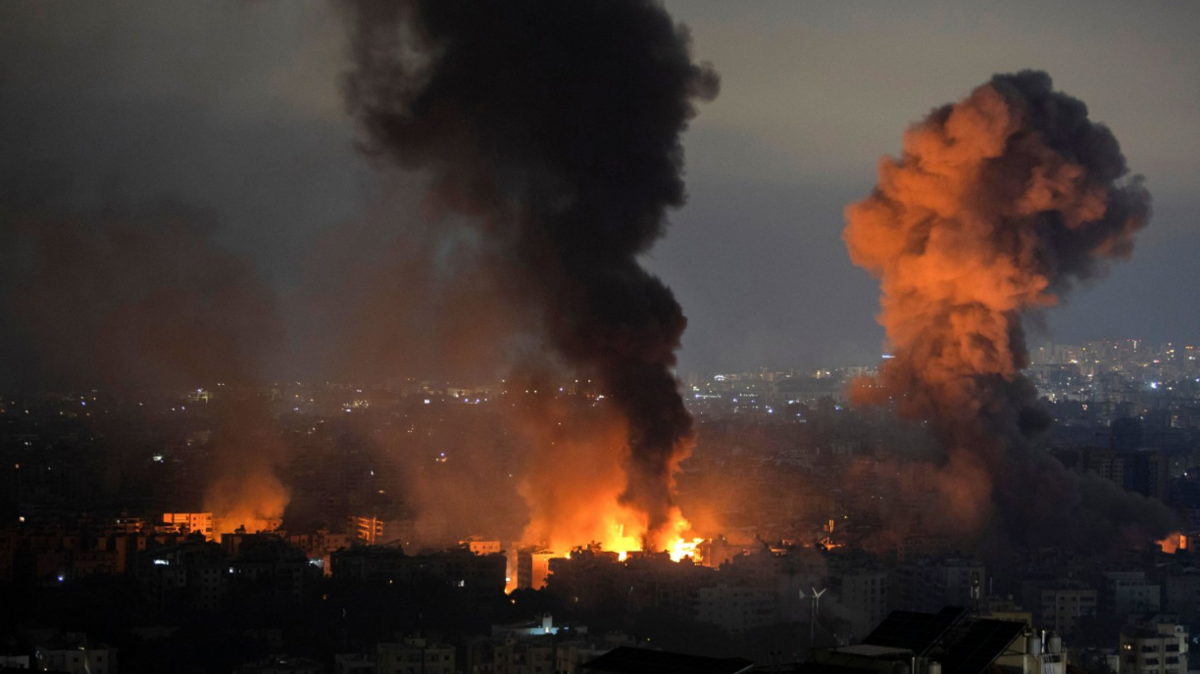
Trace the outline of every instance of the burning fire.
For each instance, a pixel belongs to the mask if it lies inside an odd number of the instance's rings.
[[[1173,554],[1179,551],[1187,551],[1188,543],[1187,535],[1178,531],[1172,533],[1160,540],[1156,541],[1156,543],[1164,553]]]
[[[690,541],[682,539],[678,539],[671,545],[670,554],[672,560],[677,562],[687,557],[697,560],[698,556],[697,546],[706,539],[701,538],[692,538]]]
[[[704,542],[705,538],[695,537],[684,537],[693,533],[689,522],[683,518],[678,508],[672,508],[673,524],[671,537],[666,548],[672,561],[678,562],[687,557],[695,561],[700,561],[700,557],[697,549],[699,544]]]
[[[254,402],[225,410],[211,441],[212,471],[204,496],[204,509],[213,513],[213,531],[215,539],[220,541],[222,535],[235,533],[241,528],[247,533],[274,531],[280,527],[291,495],[276,471],[288,451],[261,402]]]
[[[672,524],[669,530],[656,537],[649,536],[644,515],[621,505],[614,498],[610,503],[597,506],[603,513],[600,518],[602,530],[596,535],[588,535],[589,527],[581,528],[575,536],[563,531],[560,536],[544,542],[547,548],[554,551],[557,556],[566,557],[569,551],[579,547],[588,540],[604,551],[617,553],[619,561],[626,561],[632,552],[667,552],[675,563],[687,557],[699,562],[698,545],[706,539],[695,536],[690,524],[682,515],[677,507],[672,509]],[[567,517],[576,521],[591,514],[586,510]]]
[[[635,552],[668,552],[675,562],[687,557],[698,558],[696,547],[701,541],[677,507],[670,507],[667,526],[652,532],[648,514],[621,500],[628,484],[626,468],[629,458],[627,423],[618,413],[602,408],[572,414],[564,401],[547,401],[524,418],[524,429],[535,449],[536,458],[519,489],[530,509],[530,521],[521,539],[526,543],[542,547],[564,557],[579,546],[597,546],[606,551],[615,552],[622,561]]]

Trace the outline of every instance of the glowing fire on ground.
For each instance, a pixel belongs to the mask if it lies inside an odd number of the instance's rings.
[[[280,528],[285,510],[291,495],[279,479],[268,468],[247,472],[226,474],[210,487],[206,496],[206,506],[213,514],[213,539],[219,542],[223,534],[269,532]]]
[[[690,557],[698,561],[697,546],[701,541],[677,507],[671,507],[665,525],[652,532],[648,514],[621,502],[628,483],[626,469],[629,459],[628,434],[626,422],[609,410],[588,408],[586,415],[571,414],[563,401],[556,399],[530,411],[523,425],[537,458],[530,466],[519,488],[530,510],[530,521],[521,538],[525,544],[552,551],[555,556],[566,557],[574,550],[583,547],[617,553],[618,559],[624,561],[637,552],[668,552],[675,561]]]
[[[673,561],[678,562],[685,558],[700,561],[698,546],[706,539],[695,536],[690,524],[677,508],[672,508],[672,523],[668,529],[655,536],[648,535],[644,515],[619,505],[614,500],[604,511],[599,527],[583,527],[573,535],[567,532],[545,543],[547,548],[554,551],[557,556],[566,557],[570,551],[582,547],[595,547],[603,551],[617,553],[619,561],[626,561],[632,553],[645,552],[667,552]]]
[[[1188,546],[1188,540],[1187,535],[1180,532],[1173,532],[1166,537],[1156,542],[1156,543],[1164,553],[1173,554],[1178,551],[1187,550]]]
[[[547,546],[544,540],[528,544],[526,551],[509,555],[509,572],[505,592],[510,593],[521,587],[528,587],[535,590],[542,589],[546,583],[549,562],[555,558],[567,558],[580,551],[615,554],[617,561],[623,563],[643,553],[666,553],[673,562],[680,562],[686,558],[697,564],[702,561],[699,545],[707,539],[692,536],[694,530],[676,507],[672,509],[672,523],[668,530],[657,537],[658,542],[650,542],[646,551],[643,546],[645,527],[644,518],[620,506],[614,500],[605,511],[609,514],[602,518],[600,535],[588,536],[578,533],[574,536],[563,535],[556,546]],[[526,585],[522,586],[520,554],[531,555],[527,558]],[[589,510],[573,513],[566,519],[587,522]],[[597,532],[597,527],[593,526],[580,531]],[[587,540],[586,544],[577,542]]]
[[[700,561],[700,557],[697,549],[699,544],[704,542],[704,538],[689,536],[693,533],[689,522],[683,518],[678,508],[672,508],[673,525],[670,537],[665,548],[668,552],[672,561],[678,562],[685,558],[690,558],[694,561]]]
[[[684,558],[691,558],[698,561],[698,555],[697,546],[706,539],[700,538],[693,538],[689,541],[683,539],[679,539],[674,542],[669,550],[671,559],[676,562],[680,561]]]

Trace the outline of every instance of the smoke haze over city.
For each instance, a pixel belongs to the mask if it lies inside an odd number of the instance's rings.
[[[879,356],[884,334],[874,321],[875,287],[841,252],[841,210],[870,187],[878,157],[899,150],[899,130],[993,74],[1033,67],[1051,72],[1058,87],[1089,104],[1093,118],[1108,125],[1155,196],[1155,227],[1147,231],[1133,260],[1111,271],[1114,279],[1078,293],[1047,324],[1064,341],[1131,336],[1164,341],[1200,330],[1182,289],[1196,284],[1183,253],[1195,247],[1195,136],[1196,94],[1188,79],[1200,60],[1186,27],[1193,17],[1121,6],[1076,22],[1084,3],[1055,6],[1032,20],[1023,7],[978,9],[933,2],[912,13],[896,10],[861,14],[827,5],[804,8],[769,2],[754,12],[734,12],[719,3],[689,2],[667,8],[690,29],[696,58],[717,64],[726,85],[684,134],[689,200],[645,263],[674,290],[690,321],[680,354],[680,371],[855,363]],[[168,197],[211,213],[216,243],[245,256],[282,297],[290,342],[300,349],[303,313],[287,311],[306,278],[323,287],[339,281],[312,265],[313,251],[350,244],[333,230],[365,216],[390,185],[367,165],[354,147],[355,130],[337,83],[350,66],[348,35],[336,5],[222,2],[214,8],[188,2],[65,11],[48,4],[16,2],[5,7],[2,100],[5,182],[27,192],[50,176],[61,186],[55,205],[85,212],[117,197],[134,206]],[[273,376],[308,376],[306,355],[273,363]]]
[[[9,0],[0,13],[0,668],[120,672],[622,674],[656,671],[942,674],[1187,674],[1187,645],[1200,630],[1200,268],[1200,88],[1200,7],[1076,1],[978,6],[931,0],[901,5],[685,0],[179,0],[145,3]]]

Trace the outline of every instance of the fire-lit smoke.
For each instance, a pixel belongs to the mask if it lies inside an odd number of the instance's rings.
[[[278,477],[278,470],[287,454],[286,447],[263,406],[254,400],[229,404],[220,416],[220,425],[213,433],[210,444],[211,456],[210,473],[204,498],[204,510],[213,512],[214,532],[217,537],[242,530],[248,533],[276,530],[280,525],[291,494]]]
[[[596,541],[611,552],[641,549],[640,535],[646,530],[645,515],[622,505],[619,500],[625,481],[622,460],[613,460],[628,452],[627,431],[624,421],[607,409],[583,409],[564,400],[547,399],[534,404],[520,415],[530,446],[537,448],[527,466],[519,490],[530,507],[531,521],[521,539],[543,545],[562,554],[580,545]],[[587,475],[587,480],[572,479],[573,474]]]
[[[0,216],[0,356],[7,365],[0,374],[0,386],[98,390],[131,400],[146,394],[180,396],[201,387],[227,395],[234,385],[260,383],[265,358],[283,342],[273,293],[247,260],[215,244],[215,228],[206,212],[168,199],[133,207],[112,204],[75,213],[47,205],[71,201],[66,189],[38,201],[7,195]],[[229,523],[228,532],[243,523],[248,530],[281,517],[289,496],[276,475],[280,438],[263,435],[269,421],[266,408],[232,404],[199,402],[191,412],[213,420],[217,427],[207,472],[205,507]],[[198,503],[170,503],[171,509],[192,509]]]
[[[599,543],[604,550],[625,553],[643,549],[668,550],[680,542],[691,529],[673,505],[668,511],[668,526],[652,531],[647,513],[623,502],[621,497],[626,487],[625,465],[629,451],[627,423],[617,410],[586,399],[539,397],[518,413],[521,434],[534,450],[527,461],[519,489],[529,508],[530,522],[521,538],[562,555],[581,545]]]
[[[624,461],[619,503],[640,513],[652,533],[671,521],[671,475],[690,445],[691,425],[671,369],[686,321],[671,291],[636,260],[665,230],[665,210],[683,204],[681,133],[694,113],[693,100],[710,98],[717,92],[716,74],[692,62],[687,34],[658,4],[647,0],[611,0],[492,2],[481,0],[418,0],[410,2],[352,2],[356,68],[347,81],[348,102],[367,134],[366,149],[405,168],[424,170],[433,179],[425,207],[432,219],[466,216],[475,223],[484,259],[511,303],[537,316],[534,332],[571,371],[596,380],[624,425],[624,442],[592,443],[615,466]],[[572,469],[562,477],[586,482],[591,476]]]
[[[1041,71],[995,76],[959,103],[939,107],[905,133],[901,157],[881,160],[879,182],[870,197],[849,207],[844,235],[853,262],[880,278],[882,290],[880,319],[894,354],[875,379],[861,383],[852,393],[859,403],[894,401],[900,416],[927,422],[946,450],[945,464],[936,475],[944,513],[950,513],[959,531],[976,530],[987,522],[1002,524],[1017,541],[1030,542],[1084,531],[1107,536],[1101,545],[1134,531],[1161,536],[1170,517],[1164,508],[1089,477],[1078,478],[1028,442],[1051,422],[1036,406],[1036,390],[1021,372],[1028,363],[1022,322],[1029,313],[1051,307],[1075,284],[1103,270],[1105,261],[1130,255],[1134,234],[1148,222],[1151,202],[1139,176],[1131,176],[1115,139],[1107,127],[1089,121],[1083,102],[1053,90],[1050,77]]]
[[[480,263],[481,251],[477,237],[462,217],[451,225],[443,218],[434,223],[420,216],[420,207],[428,188],[427,178],[390,171],[380,175],[381,193],[363,216],[335,225],[323,233],[307,257],[301,329],[303,356],[319,378],[336,381],[376,381],[381,374],[447,381],[491,381],[501,379],[520,326],[530,321],[507,301],[503,286],[489,271],[489,265]]]

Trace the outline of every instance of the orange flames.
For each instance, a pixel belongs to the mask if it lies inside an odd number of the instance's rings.
[[[248,533],[273,531],[281,526],[284,510],[290,498],[289,493],[272,471],[231,477],[217,482],[209,491],[206,498],[206,507],[213,512],[213,531],[215,540],[220,541],[223,534],[231,534],[241,529]]]
[[[519,490],[529,507],[530,519],[522,537],[526,543],[540,545],[562,556],[581,546],[597,544],[604,550],[618,553],[620,560],[637,551],[667,551],[675,561],[696,556],[696,545],[704,539],[695,537],[691,526],[676,506],[671,508],[668,526],[656,531],[651,531],[647,514],[621,502],[627,479],[625,467],[629,459],[628,436],[625,421],[617,414],[604,408],[568,409],[569,403],[557,400],[546,402],[524,418],[523,430],[529,437],[534,448],[534,455]]]
[[[248,533],[276,530],[280,527],[286,507],[290,500],[290,493],[277,475],[277,468],[287,449],[272,426],[264,409],[255,403],[226,411],[212,441],[213,466],[205,496],[204,509],[213,512],[214,537],[219,541],[222,534],[234,533],[241,528]]]
[[[665,547],[673,561],[678,562],[685,558],[690,558],[694,561],[701,561],[697,546],[704,542],[704,538],[691,536],[691,524],[681,516],[677,507],[672,512],[674,522],[671,535]]]
[[[1165,554],[1173,554],[1179,551],[1186,551],[1188,546],[1188,540],[1186,534],[1177,531],[1171,533],[1162,539],[1155,542]]]

